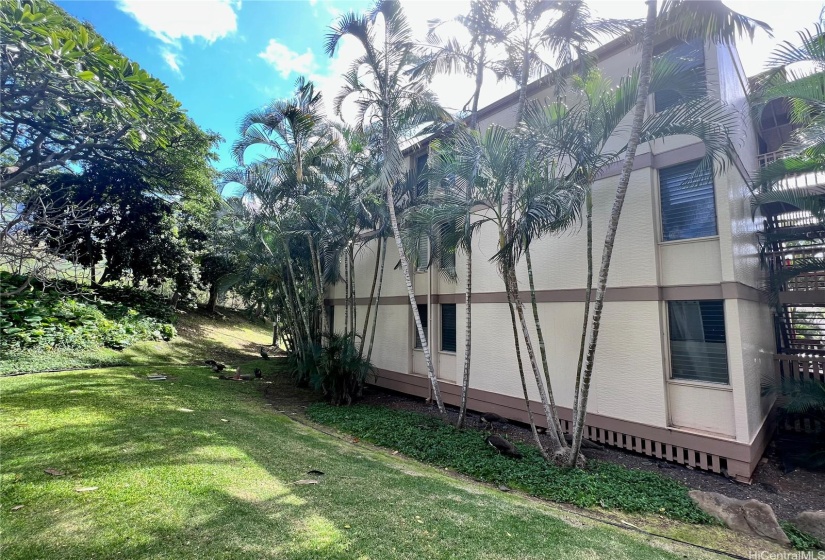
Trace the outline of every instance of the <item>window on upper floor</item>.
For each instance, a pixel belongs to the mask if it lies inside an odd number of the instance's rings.
[[[681,65],[688,71],[696,74],[696,79],[704,83],[706,81],[704,51],[703,44],[700,40],[687,43],[681,41],[664,43],[658,47],[654,55],[664,57]],[[675,90],[661,90],[654,93],[654,111],[658,112],[682,102],[682,98]]]
[[[428,324],[428,308],[427,304],[417,304],[417,308],[421,321],[422,327],[425,333],[427,332]],[[413,328],[414,332],[415,342],[414,348],[418,349],[422,349],[423,347],[421,340],[419,336],[418,330],[413,319]]]
[[[712,169],[698,171],[699,162],[695,161],[658,170],[659,177],[663,241],[671,241],[712,236],[717,234],[717,227],[713,177]]]
[[[424,153],[415,157],[415,168],[416,176],[420,177],[426,170],[428,159],[428,154]],[[419,179],[416,186],[416,196],[423,196],[427,194],[428,190],[428,181],[425,179]]]
[[[441,350],[447,352],[456,352],[456,304],[441,304]]]
[[[415,264],[415,271],[418,273],[426,272],[430,265],[430,241],[429,237],[423,235],[418,238],[418,243],[417,260]]]
[[[724,300],[703,300],[701,301],[668,301],[671,374],[672,379],[714,382],[719,383],[729,383],[724,315]]]

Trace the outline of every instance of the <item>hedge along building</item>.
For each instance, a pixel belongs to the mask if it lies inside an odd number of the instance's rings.
[[[600,442],[748,480],[767,443],[771,402],[761,396],[761,379],[772,374],[775,348],[770,308],[760,289],[762,276],[747,179],[757,164],[758,142],[746,100],[747,80],[735,48],[707,43],[697,63],[704,63],[707,90],[743,115],[735,140],[737,155],[723,173],[708,177],[703,186],[683,185],[705,150],[695,137],[679,136],[639,147],[616,240],[586,422],[585,436]],[[573,232],[534,241],[531,248],[540,317],[546,343],[552,384],[564,428],[570,429],[587,276],[585,232]],[[506,294],[496,267],[488,259],[496,252],[497,232],[486,225],[473,240],[472,365],[468,407],[480,411],[493,411],[520,422],[527,419],[517,367]],[[424,398],[431,394],[424,356],[418,341],[395,245],[389,242],[372,360],[378,371],[373,384]],[[458,282],[449,282],[433,267],[415,272],[413,282],[443,398],[447,404],[459,404],[463,366],[465,261],[460,253],[455,264]],[[617,164],[593,185],[594,259],[597,266],[621,166]],[[616,82],[638,62],[640,47],[618,39],[595,51],[602,74]],[[364,318],[376,259],[376,241],[362,249],[355,273],[357,314]],[[482,131],[492,124],[514,127],[517,91],[480,111],[479,126]],[[334,330],[343,330],[345,296],[343,283],[329,289],[327,303],[333,307]],[[426,163],[427,145],[406,151],[409,168]],[[529,98],[543,100],[553,92],[540,80],[530,85]],[[536,386],[532,386],[532,408],[540,424],[545,424]],[[522,290],[528,285],[524,263],[517,270]],[[648,111],[668,101],[651,95]]]

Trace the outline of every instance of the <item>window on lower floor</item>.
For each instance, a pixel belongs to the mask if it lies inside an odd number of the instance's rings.
[[[668,307],[671,365],[671,378],[676,379],[713,382],[725,384],[729,383],[724,316],[724,300],[703,300],[701,301],[669,301]]]
[[[447,352],[456,352],[456,304],[441,304],[441,350]]]
[[[428,326],[428,308],[427,304],[417,304],[417,307],[422,326],[425,333],[426,334]],[[419,349],[423,348],[419,333],[414,320],[413,321],[413,327],[415,340],[415,344],[414,348]]]
[[[334,316],[335,308],[333,305],[329,305],[326,310],[328,323],[326,326],[329,333],[334,333]]]
[[[700,170],[696,161],[660,169],[659,176],[662,220],[662,240],[669,241],[713,236],[717,234],[717,227],[713,177],[712,169]]]

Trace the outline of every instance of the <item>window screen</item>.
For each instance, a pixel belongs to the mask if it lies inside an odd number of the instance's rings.
[[[667,241],[711,236],[717,234],[713,179],[712,171],[708,169],[697,174],[698,161],[661,169],[659,175],[661,199],[663,240]]]
[[[675,44],[667,44],[658,55],[679,64],[684,70],[695,74],[698,81],[705,82],[705,65],[703,44],[698,41],[689,43],[679,42]],[[661,90],[654,93],[655,112],[659,112],[683,101],[681,96],[675,90]]]
[[[451,352],[456,352],[456,304],[441,304],[441,347],[442,351]]]
[[[423,329],[426,335],[428,325],[428,308],[427,304],[417,304],[418,311],[421,321]],[[418,349],[423,348],[416,325],[413,319],[413,327],[415,339],[415,345],[414,347]]]
[[[706,301],[668,301],[672,379],[705,381],[723,383],[729,383],[723,306],[724,302],[719,299]]]

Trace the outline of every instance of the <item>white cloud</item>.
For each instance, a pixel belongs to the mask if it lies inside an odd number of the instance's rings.
[[[352,61],[363,53],[360,43],[354,38],[346,36],[339,43],[334,57],[319,64],[323,69],[309,76],[323,93],[328,117],[338,118],[333,112],[333,101],[344,83],[341,75],[349,69]],[[418,0],[404,3],[404,7],[414,38],[423,42],[429,28],[429,20],[436,18],[449,21],[456,16],[468,12],[469,0],[438,1],[434,0]],[[472,96],[475,79],[461,75],[437,75],[429,86],[437,94],[442,105],[451,112],[458,112]],[[481,106],[488,104],[513,91],[513,85],[505,82],[496,82],[495,76],[491,73],[485,77]],[[352,99],[343,105],[341,115],[346,123],[353,124],[357,111],[354,103]],[[343,13],[331,3],[324,4],[331,17],[330,24]],[[444,31],[446,35],[453,33],[460,34],[460,26],[445,26]],[[380,18],[375,36],[380,37],[382,31]]]
[[[180,76],[182,76],[182,72],[180,68],[180,54],[167,49],[162,49],[161,53],[162,57],[167,64],[174,72]]]
[[[240,0],[171,0],[167,1],[149,0],[118,0],[118,8],[131,16],[145,29],[167,44],[178,44],[181,39],[194,40],[201,37],[210,43],[234,33],[237,28],[237,17],[236,12],[241,6]]]
[[[307,49],[305,53],[299,54],[275,39],[270,39],[264,51],[257,55],[275,68],[283,78],[287,78],[291,73],[300,74],[307,74],[313,71],[316,66],[315,58],[311,49]]]

